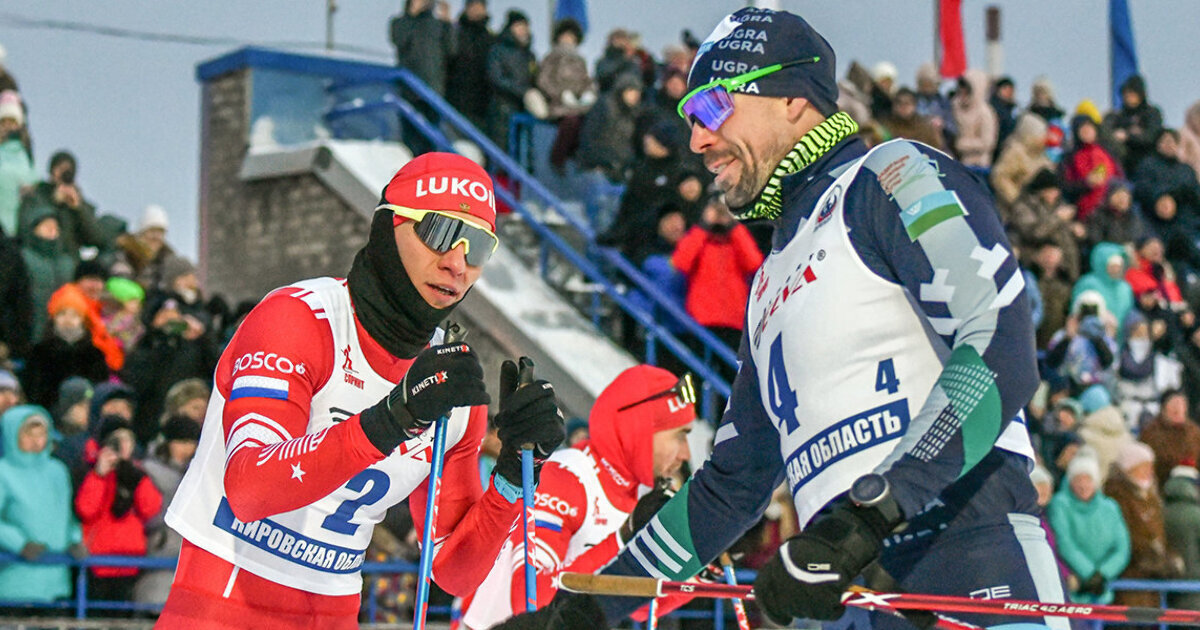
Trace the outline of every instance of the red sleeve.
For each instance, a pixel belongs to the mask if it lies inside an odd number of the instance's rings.
[[[154,484],[149,475],[144,475],[140,481],[134,491],[134,507],[142,521],[146,521],[159,514],[162,508],[163,496]]]
[[[536,571],[537,602],[540,606],[548,603],[555,595],[554,579],[565,569],[562,560],[566,555],[571,539],[580,528],[587,511],[587,495],[578,478],[552,460],[543,467],[535,497],[534,518],[535,522],[533,560]],[[511,535],[514,548],[518,550],[518,561],[513,568],[511,595],[511,601],[514,613],[525,611],[524,534],[520,522]],[[611,560],[616,554],[615,548],[604,561]]]
[[[744,224],[738,223],[733,226],[730,234],[731,240],[736,249],[738,263],[741,271],[746,274],[756,271],[764,259],[762,254],[748,229]]]
[[[437,520],[435,524],[435,554],[432,573],[438,585],[451,595],[464,596],[474,591],[488,575],[521,507],[519,500],[511,504],[489,483],[487,491],[480,488],[478,454],[487,426],[487,408],[480,406],[472,409],[467,430],[462,439],[447,451],[437,506]],[[418,537],[422,534],[429,483],[428,478],[409,495],[409,505]]]
[[[101,478],[93,471],[89,471],[84,478],[76,494],[75,501],[76,512],[82,523],[89,523],[99,518],[111,505],[115,497],[116,487],[114,473],[110,472],[106,477]]]
[[[295,297],[296,289],[282,289],[268,296],[247,316],[219,361],[214,382],[226,401],[222,421],[228,456],[224,477],[225,494],[237,519],[247,522],[303,507],[331,493],[356,474],[384,457],[363,434],[358,415],[317,433],[307,434],[312,395],[324,385],[333,369],[333,342],[329,326],[303,301]]]
[[[677,244],[671,260],[673,266],[683,274],[688,275],[694,271],[694,267],[699,258],[699,254],[707,238],[707,233],[700,226],[693,226]]]

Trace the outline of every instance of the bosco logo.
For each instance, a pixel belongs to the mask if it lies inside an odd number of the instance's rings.
[[[232,375],[236,376],[239,372],[249,369],[263,369],[284,374],[305,374],[306,368],[302,362],[298,364],[286,357],[273,353],[268,353],[264,351],[243,354],[234,364]]]
[[[536,493],[535,506],[545,508],[560,515],[574,517],[578,515],[578,508],[557,497]]]

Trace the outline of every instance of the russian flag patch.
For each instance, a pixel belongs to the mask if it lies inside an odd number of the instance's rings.
[[[229,400],[235,400],[240,398],[253,397],[268,398],[286,400],[288,396],[289,386],[288,381],[283,379],[261,376],[253,376],[249,375],[239,377],[234,381]]]

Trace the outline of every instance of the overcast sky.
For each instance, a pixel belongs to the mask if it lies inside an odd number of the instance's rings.
[[[79,183],[102,212],[126,217],[133,226],[146,203],[166,206],[172,223],[168,238],[183,253],[195,257],[199,137],[199,87],[194,78],[196,64],[234,50],[236,44],[203,45],[149,41],[64,30],[21,26],[16,18],[66,21],[144,32],[224,39],[262,45],[307,42],[320,46],[325,36],[325,0],[206,0],[199,2],[132,0],[7,0],[0,8],[0,42],[7,50],[9,67],[29,104],[37,167],[42,172],[51,152],[69,147],[80,158]],[[1092,98],[1105,110],[1108,99],[1107,0],[964,0],[964,26],[971,66],[984,66],[984,7],[997,3],[1003,7],[1004,70],[1017,80],[1019,100],[1027,101],[1029,83],[1040,74],[1049,76],[1057,88],[1059,104],[1069,110],[1082,98]],[[902,83],[912,84],[916,67],[933,56],[933,0],[780,0],[780,7],[803,15],[829,40],[838,54],[839,76],[854,58],[869,66],[888,59],[898,67]],[[1196,0],[1130,0],[1141,70],[1147,77],[1151,101],[1161,106],[1169,124],[1178,125],[1187,106],[1200,98],[1200,86],[1191,79],[1200,63],[1200,38],[1195,37]],[[745,3],[713,0],[591,0],[591,29],[583,51],[593,59],[602,47],[604,32],[620,26],[641,32],[645,45],[657,55],[687,27],[703,39],[722,16]],[[386,23],[402,2],[379,0],[340,0],[335,19],[335,41],[374,51],[374,60],[392,61]],[[530,15],[539,57],[547,48],[550,0],[489,0],[493,27],[500,27],[507,9],[518,6]],[[462,0],[450,2],[456,17]]]

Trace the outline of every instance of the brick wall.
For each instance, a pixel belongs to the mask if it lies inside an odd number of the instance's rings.
[[[310,174],[244,181],[238,175],[247,149],[251,88],[250,71],[240,70],[214,78],[203,86],[200,193],[200,261],[204,284],[210,293],[223,293],[231,302],[260,298],[272,289],[305,278],[327,275],[345,276],[356,252],[365,242],[370,225],[365,214],[347,205]]]

